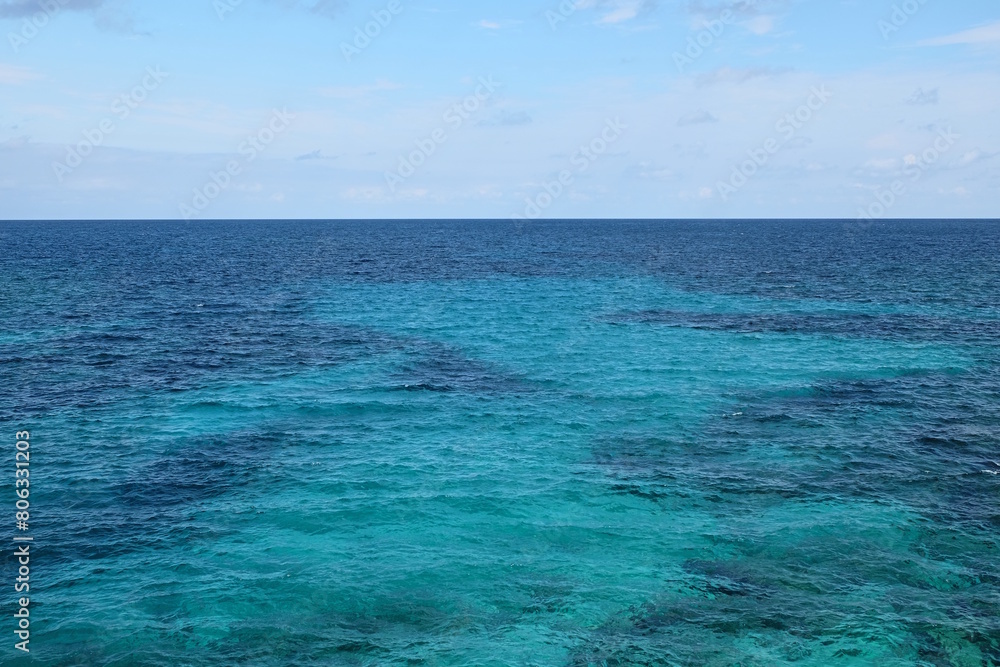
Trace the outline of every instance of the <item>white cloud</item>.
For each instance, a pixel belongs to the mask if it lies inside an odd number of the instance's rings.
[[[950,35],[922,41],[918,45],[925,46],[971,45],[993,43],[1000,43],[1000,21]]]
[[[713,123],[718,122],[718,118],[709,112],[703,109],[700,109],[695,112],[686,114],[679,119],[677,123],[678,126],[685,126],[698,124]]]
[[[31,80],[39,79],[41,76],[29,68],[7,65],[0,63],[0,84],[9,85],[19,85]]]
[[[669,181],[676,180],[678,176],[677,172],[670,168],[650,161],[643,161],[629,168],[628,173],[640,179],[646,180],[663,181]]]
[[[89,12],[93,17],[98,28],[129,34],[136,34],[128,0],[59,0],[43,4],[38,0],[0,0],[0,20],[34,17],[39,14],[51,16],[58,12],[67,11]]]
[[[337,87],[331,87],[321,88],[319,91],[322,95],[336,99],[360,99],[376,93],[401,89],[402,85],[385,80],[378,80],[375,83],[357,86]]]
[[[902,138],[897,134],[893,132],[888,132],[873,137],[867,141],[865,145],[869,148],[879,150],[893,150],[901,148],[904,144]]]
[[[985,151],[981,149],[975,149],[964,153],[960,158],[950,165],[954,168],[963,168],[976,163],[993,158],[998,153]]]
[[[898,160],[894,158],[886,158],[884,159],[874,158],[867,161],[864,166],[872,170],[879,171],[892,171],[898,168]]]
[[[635,18],[644,11],[653,7],[653,0],[577,0],[575,5],[576,9],[599,9],[604,13],[597,22],[601,24],[612,25],[622,23]]]
[[[17,18],[28,17],[40,11],[39,3],[35,0],[3,0],[0,4],[0,18]],[[105,4],[103,0],[63,0],[59,6],[61,9],[70,10],[85,10],[96,9]]]
[[[723,67],[700,75],[697,80],[697,83],[702,86],[723,83],[743,83],[752,79],[768,77],[773,77],[791,71],[787,69],[783,69],[767,67],[745,68],[737,68]]]
[[[624,0],[619,2],[611,11],[600,19],[599,23],[606,24],[615,24],[635,18],[638,14],[642,4],[641,0]]]
[[[473,24],[475,26],[487,30],[499,30],[508,29],[520,25],[523,21],[510,19],[498,20],[483,19]]]
[[[768,15],[760,15],[744,23],[749,31],[756,35],[764,35],[773,31],[775,24],[775,17]]]

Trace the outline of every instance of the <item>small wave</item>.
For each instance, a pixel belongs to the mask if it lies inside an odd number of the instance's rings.
[[[403,391],[420,391],[443,392],[451,392],[455,389],[446,385],[437,385],[426,383],[420,383],[418,384],[405,384],[397,387],[396,390]]]

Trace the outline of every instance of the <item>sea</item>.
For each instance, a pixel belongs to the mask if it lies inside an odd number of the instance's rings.
[[[7,506],[2,541],[1,665],[88,666],[643,666],[988,667],[1000,665],[1000,221],[450,221],[0,222],[0,491]],[[15,441],[30,431],[30,526],[16,527]],[[30,536],[30,594],[15,593],[15,538]],[[18,598],[30,596],[30,655],[16,648]]]

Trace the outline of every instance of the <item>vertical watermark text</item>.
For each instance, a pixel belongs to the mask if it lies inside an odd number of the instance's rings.
[[[17,532],[14,538],[15,548],[14,554],[18,566],[14,589],[17,594],[30,594],[30,548],[33,538],[29,535],[30,507],[30,433],[26,431],[16,432],[15,457],[15,484],[16,490],[15,513],[15,524]],[[15,636],[21,641],[15,642],[15,649],[30,654],[30,598],[26,595],[17,599],[17,610],[14,616],[16,621]]]

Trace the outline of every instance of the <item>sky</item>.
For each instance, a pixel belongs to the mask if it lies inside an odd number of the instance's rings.
[[[0,0],[0,219],[571,218],[1000,218],[1000,7],[995,0],[265,0]]]

